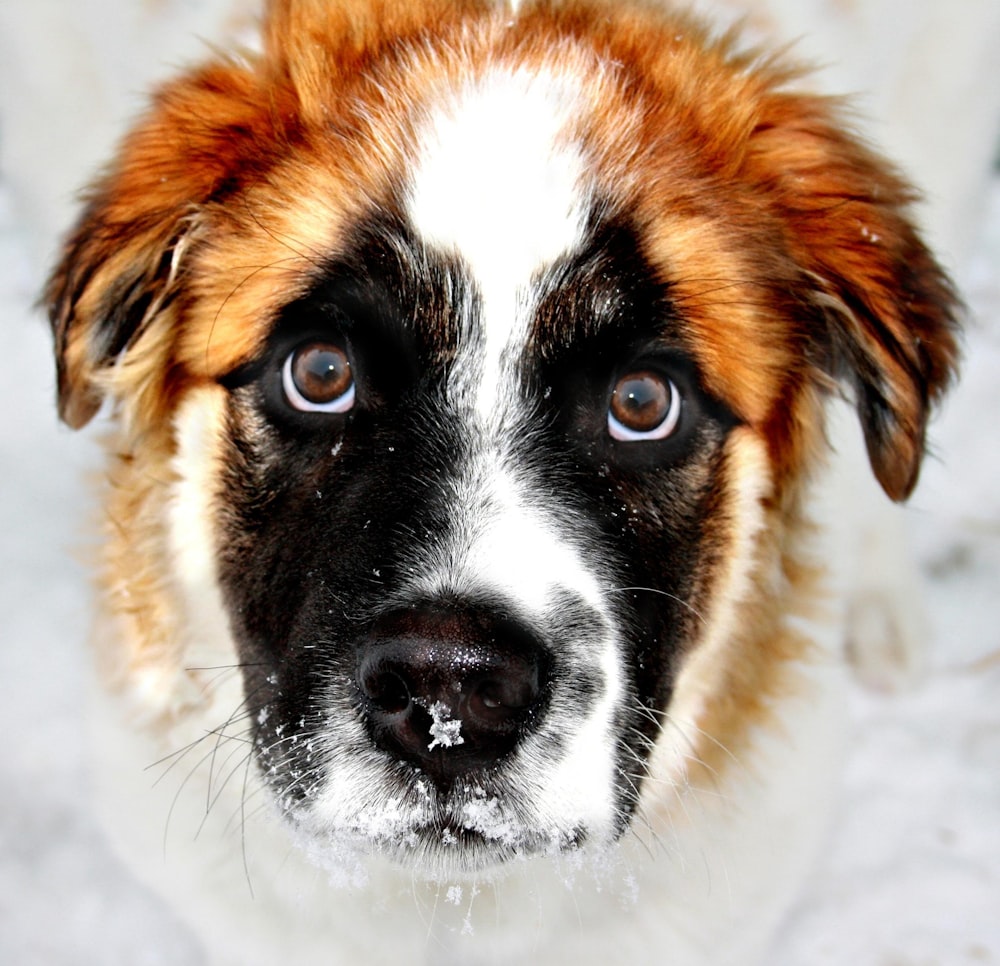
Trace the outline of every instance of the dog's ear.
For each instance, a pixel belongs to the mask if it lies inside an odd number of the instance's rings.
[[[147,113],[124,141],[115,161],[89,192],[83,213],[71,234],[44,294],[55,339],[60,416],[75,429],[89,422],[100,406],[109,374],[117,361],[122,367],[143,356],[132,390],[153,401],[167,376],[172,333],[165,324],[157,339],[146,338],[168,311],[184,266],[184,251],[197,230],[203,205],[232,187],[252,164],[261,164],[281,122],[275,102],[260,97],[254,73],[234,63],[222,62],[197,70],[162,88]],[[144,341],[142,352],[133,351]]]
[[[780,94],[770,101],[751,141],[749,161],[767,189],[784,228],[791,253],[810,286],[823,331],[806,333],[806,340],[824,373],[852,385],[873,471],[886,492],[895,501],[906,499],[917,482],[930,407],[948,385],[956,367],[958,299],[949,280],[921,240],[909,214],[916,196],[891,166],[845,129],[836,103],[823,98]]]

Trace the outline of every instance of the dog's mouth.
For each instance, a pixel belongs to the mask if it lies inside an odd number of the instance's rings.
[[[339,865],[349,857],[379,855],[431,879],[482,873],[500,869],[514,861],[540,856],[554,856],[579,850],[590,838],[582,824],[552,821],[547,828],[530,810],[509,782],[456,783],[447,793],[440,791],[415,770],[406,787],[383,786],[365,799],[359,795],[349,813],[336,816],[328,815],[323,798],[284,810],[307,854],[322,865]]]

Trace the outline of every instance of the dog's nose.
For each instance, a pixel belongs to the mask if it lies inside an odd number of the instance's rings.
[[[359,653],[356,679],[375,744],[397,757],[414,763],[443,787],[459,776],[487,768],[507,756],[538,722],[543,710],[547,671],[546,650],[519,621],[477,610],[427,607],[395,613],[379,621]]]

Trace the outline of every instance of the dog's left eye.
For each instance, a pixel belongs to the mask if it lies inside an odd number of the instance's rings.
[[[672,436],[678,426],[682,409],[680,392],[672,380],[654,371],[635,371],[627,374],[618,380],[611,395],[607,418],[608,432],[615,440],[626,441],[659,440]]]
[[[285,397],[291,406],[297,410],[311,412],[346,413],[353,407],[355,399],[355,384],[350,361],[345,350],[337,344],[324,342],[310,342],[298,347],[289,354],[285,361],[282,372],[282,384]]]

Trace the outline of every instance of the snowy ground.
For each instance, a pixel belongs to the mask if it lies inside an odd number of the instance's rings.
[[[911,512],[915,539],[926,576],[933,645],[927,673],[911,690],[890,696],[857,691],[844,719],[853,739],[841,816],[831,847],[803,906],[789,928],[776,966],[951,966],[1000,962],[1000,488],[1000,191],[1000,179],[990,194],[985,230],[974,257],[959,269],[975,320],[969,332],[964,381],[933,430],[938,461],[929,466]],[[9,189],[0,180],[0,394],[4,415],[0,427],[0,736],[0,964],[198,964],[196,947],[160,904],[133,881],[108,850],[89,811],[83,732],[87,596],[85,571],[75,561],[87,508],[81,478],[95,455],[93,437],[73,435],[54,421],[53,376],[46,330],[31,306],[39,285],[25,226],[16,223]]]

